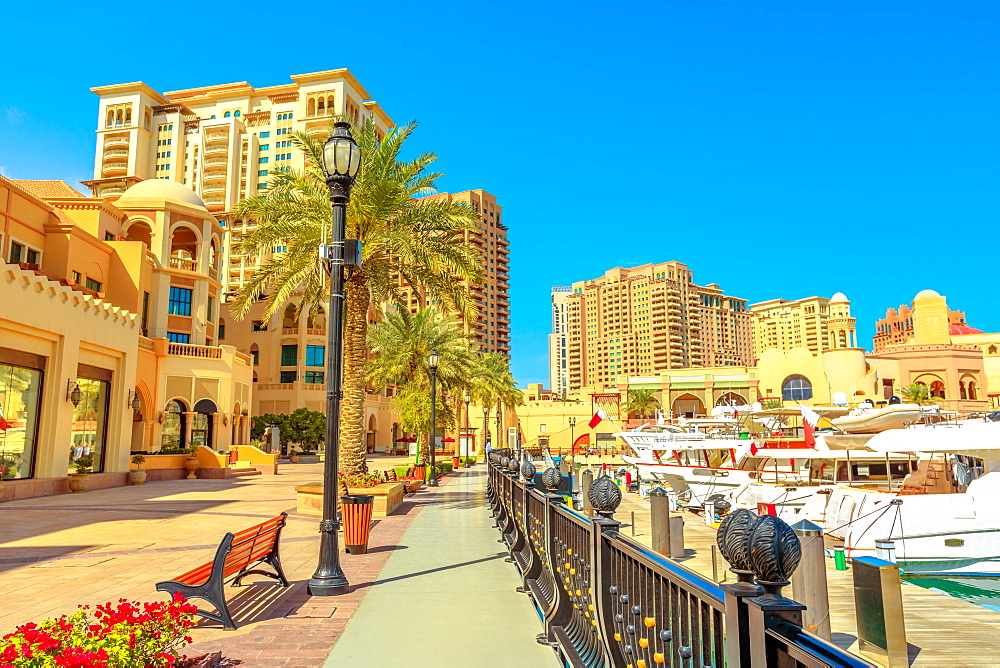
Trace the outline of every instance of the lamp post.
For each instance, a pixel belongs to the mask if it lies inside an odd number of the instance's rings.
[[[469,413],[470,409],[471,397],[470,391],[466,390],[463,397],[466,409],[465,414],[466,419],[465,423],[466,452],[465,455],[467,459],[470,455],[471,436],[470,425],[470,417]]]
[[[438,486],[435,464],[435,446],[436,424],[436,376],[440,358],[436,350],[433,349],[428,359],[429,363],[431,387],[431,426],[429,438],[430,462],[430,478],[427,484],[431,487]]]
[[[569,417],[568,422],[571,432],[571,456],[575,461],[575,431],[576,417]]]
[[[339,563],[338,530],[340,524],[337,514],[339,442],[339,423],[342,399],[344,270],[345,260],[346,209],[361,160],[361,152],[350,132],[350,125],[343,121],[335,123],[334,131],[323,146],[323,165],[332,208],[332,218],[330,246],[321,246],[320,256],[330,261],[326,385],[326,419],[323,512],[320,528],[321,538],[318,567],[308,583],[309,594],[316,596],[330,596],[346,593],[350,585]],[[360,249],[356,242],[352,247],[352,264],[360,264]]]

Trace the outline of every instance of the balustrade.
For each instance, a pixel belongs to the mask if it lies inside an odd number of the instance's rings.
[[[782,596],[780,591],[799,562],[799,538],[781,519],[740,510],[728,516],[719,529],[719,547],[738,579],[736,584],[722,586],[640,545],[620,533],[614,513],[622,498],[616,482],[604,475],[590,485],[589,500],[598,516],[590,520],[565,505],[560,494],[561,474],[553,467],[540,476],[545,490],[535,489],[535,466],[509,449],[494,449],[487,458],[488,469],[487,498],[512,562],[520,571],[523,583],[517,590],[531,596],[540,612],[544,629],[537,640],[556,649],[565,665],[577,667],[644,666],[705,666],[874,667],[871,663],[801,629],[801,605]]]

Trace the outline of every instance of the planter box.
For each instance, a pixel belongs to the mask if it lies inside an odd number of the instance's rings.
[[[403,482],[390,482],[381,484],[373,488],[349,488],[349,494],[369,495],[374,496],[373,517],[384,517],[394,512],[403,502]],[[323,482],[313,482],[295,487],[297,502],[297,512],[301,514],[321,516],[323,499]]]

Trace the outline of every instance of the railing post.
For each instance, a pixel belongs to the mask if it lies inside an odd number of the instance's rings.
[[[560,574],[556,571],[559,548],[555,531],[555,519],[558,507],[564,500],[558,492],[562,477],[558,469],[550,466],[543,474],[542,481],[548,491],[545,495],[544,526],[546,562],[553,584],[553,602],[544,619],[544,632],[537,637],[537,641],[557,648],[558,643],[552,631],[553,626],[561,625],[570,614],[570,603],[561,585]]]
[[[512,492],[511,503],[511,512],[514,534],[509,548],[510,556],[507,560],[516,563],[514,555],[522,549],[525,543],[526,537],[525,533],[526,529],[525,517],[526,509],[527,483],[523,483],[518,479],[522,469],[517,459],[511,459],[509,466],[511,477]]]
[[[528,546],[528,558],[522,576],[522,586],[518,587],[517,591],[530,594],[529,580],[536,580],[541,572],[541,562],[537,549],[533,544],[532,533],[532,519],[529,513],[529,503],[534,485],[535,467],[529,459],[525,459],[520,471],[524,484],[523,511],[525,539]]]
[[[590,528],[593,598],[599,631],[598,636],[605,655],[605,664],[611,666],[635,665],[632,657],[626,655],[625,643],[619,641],[615,636],[622,637],[620,632],[616,632],[616,624],[624,629],[624,619],[614,609],[621,609],[620,598],[624,598],[621,589],[624,583],[615,581],[611,549],[604,537],[605,532],[617,532],[621,524],[611,517],[621,501],[621,492],[616,483],[606,475],[602,475],[591,484],[588,491],[588,498],[597,516],[592,519]]]
[[[589,491],[594,479],[593,472],[588,468],[582,472],[580,477],[581,481],[580,486],[584,514],[588,517],[593,517],[593,507],[589,499]]]

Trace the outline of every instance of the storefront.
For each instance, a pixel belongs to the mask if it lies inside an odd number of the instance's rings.
[[[20,479],[33,477],[38,441],[38,430],[45,363],[44,357],[0,347],[0,469],[4,469],[3,479]]]

